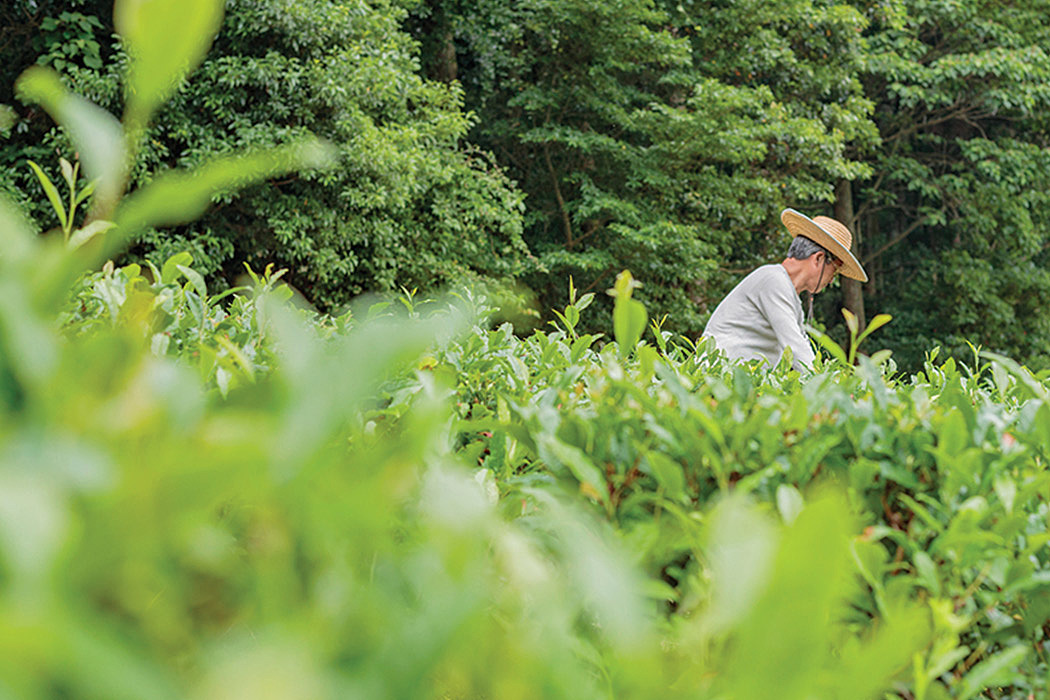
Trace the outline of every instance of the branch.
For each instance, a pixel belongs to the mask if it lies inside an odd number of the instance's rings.
[[[581,243],[602,229],[613,218],[609,217],[604,217],[597,220],[590,220],[585,223],[583,234],[575,240],[574,244],[577,245]],[[587,224],[590,224],[589,229]]]
[[[561,215],[565,232],[568,248],[573,248],[575,244],[570,220],[560,188],[557,175],[554,169],[550,155],[549,142],[544,142],[543,147],[544,155]]]
[[[581,294],[586,293],[595,287],[600,281],[608,276],[612,273],[613,269],[608,269],[603,272],[585,288],[579,291]]]
[[[948,112],[941,116],[936,118],[932,118],[920,123],[913,123],[908,127],[901,130],[887,137],[883,141],[884,145],[897,139],[917,132],[925,128],[958,118],[965,121],[969,115],[970,109],[962,106],[961,102],[957,102],[950,107]]]
[[[872,199],[868,199],[859,207],[854,216],[854,223],[860,220],[864,215],[868,213],[871,208]],[[870,189],[877,192],[885,176],[885,171],[879,172],[879,174],[875,182]]]
[[[877,250],[873,253],[865,257],[862,264],[868,264],[888,249],[901,241],[911,233],[920,227],[926,221],[920,218],[914,222],[907,228]]]

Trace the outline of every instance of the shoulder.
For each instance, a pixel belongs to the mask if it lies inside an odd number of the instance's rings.
[[[788,286],[793,287],[791,283],[790,277],[784,267],[778,263],[762,265],[753,271],[744,279],[749,282],[749,284],[766,288],[775,288]]]
[[[766,277],[779,278],[788,278],[787,272],[783,265],[779,263],[771,263],[756,268],[752,274]]]
[[[771,305],[778,307],[794,307],[798,303],[798,294],[786,269],[780,263],[760,266],[747,277],[746,294],[755,303],[767,308]]]

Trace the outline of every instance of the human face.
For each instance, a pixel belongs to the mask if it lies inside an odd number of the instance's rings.
[[[815,282],[811,291],[817,293],[823,290],[833,279],[843,265],[842,261],[834,256],[828,255],[826,261],[824,252],[818,252],[813,257],[815,272]]]

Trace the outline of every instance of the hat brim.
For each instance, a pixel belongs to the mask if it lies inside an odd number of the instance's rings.
[[[843,264],[839,271],[841,275],[863,282],[868,282],[868,277],[860,263],[852,253],[826,230],[810,218],[792,208],[786,208],[781,215],[782,221],[792,235],[805,237],[817,243],[825,248],[838,258]]]

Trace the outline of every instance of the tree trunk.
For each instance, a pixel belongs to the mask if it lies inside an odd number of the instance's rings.
[[[848,227],[853,235],[852,253],[859,261],[860,257],[861,239],[858,222],[854,221],[854,213],[851,183],[847,180],[841,180],[836,187],[835,192],[834,217]],[[861,329],[866,327],[862,282],[842,276],[841,282],[844,306],[856,316]]]
[[[453,33],[446,23],[442,23],[446,25],[442,27],[435,60],[435,78],[440,81],[448,83],[458,79],[458,66]]]

